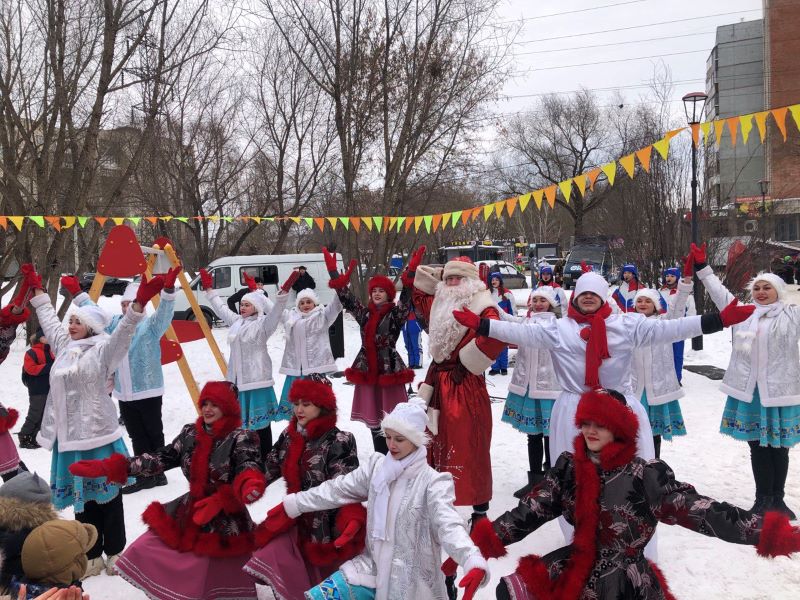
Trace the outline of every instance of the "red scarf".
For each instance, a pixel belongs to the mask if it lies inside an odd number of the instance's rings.
[[[590,326],[581,329],[580,335],[587,342],[585,370],[585,384],[593,389],[601,387],[599,380],[599,369],[604,359],[610,357],[607,342],[607,337],[605,320],[612,312],[611,307],[607,302],[595,313],[588,315],[582,313],[570,303],[568,307],[568,317],[580,324],[586,324]]]

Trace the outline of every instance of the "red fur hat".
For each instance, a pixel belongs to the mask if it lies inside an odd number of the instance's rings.
[[[292,403],[298,403],[303,399],[321,408],[327,409],[335,413],[337,408],[335,395],[333,391],[331,383],[324,377],[311,377],[313,378],[299,379],[295,380],[290,387],[289,398]]]
[[[624,399],[619,393],[612,390],[599,389],[587,392],[582,395],[579,402],[574,422],[579,429],[584,422],[592,421],[610,430],[618,441],[635,444],[638,430],[638,421],[636,416],[628,406],[623,403]],[[622,402],[618,397],[622,397]]]
[[[387,293],[389,301],[394,301],[396,294],[395,286],[391,279],[383,275],[376,275],[371,277],[368,283],[368,291],[371,295],[373,288],[381,288]]]
[[[220,408],[224,416],[229,417],[233,417],[241,421],[241,410],[238,398],[238,390],[234,384],[228,381],[210,381],[205,384],[200,394],[197,405],[202,406],[206,401],[210,402]]]

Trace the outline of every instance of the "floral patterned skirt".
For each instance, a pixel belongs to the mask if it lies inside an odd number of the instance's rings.
[[[501,420],[512,425],[516,430],[529,435],[542,434],[548,437],[550,430],[550,418],[553,405],[555,401],[551,399],[538,399],[520,395],[509,391]]]
[[[291,386],[295,380],[303,378],[301,376],[286,375],[278,407],[278,415],[276,420],[290,420],[293,415],[293,405],[289,398],[289,393]]]
[[[741,441],[758,441],[761,446],[766,446],[791,448],[800,441],[800,406],[765,407],[761,405],[759,392],[757,386],[753,393],[752,402],[747,403],[728,396],[721,421],[720,432]]]
[[[261,388],[239,392],[239,399],[242,416],[242,428],[248,430],[258,430],[268,428],[271,422],[281,420],[279,417],[278,402],[273,387],[269,387]]]
[[[305,593],[305,598],[309,600],[374,600],[376,593],[374,589],[356,585],[349,585],[340,571],[336,571],[333,575],[326,579],[316,586]]]
[[[660,405],[652,406],[647,402],[646,391],[642,391],[641,403],[647,412],[653,435],[660,436],[666,440],[670,440],[674,437],[679,436],[683,436],[687,433],[679,402],[677,399]]]

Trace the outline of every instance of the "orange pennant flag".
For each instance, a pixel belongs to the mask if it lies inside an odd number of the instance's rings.
[[[645,172],[649,172],[650,168],[651,155],[652,151],[652,146],[648,146],[636,151],[635,154]]]
[[[715,133],[715,143],[718,148],[721,142],[721,139],[724,129],[725,122],[722,120],[715,120],[713,122]]]
[[[595,183],[597,178],[601,172],[600,168],[595,168],[586,173],[590,183],[590,189],[593,190]]]
[[[3,230],[6,230],[7,228],[8,223],[7,221],[7,217],[3,216],[0,216],[0,228],[1,226]]]
[[[95,220],[102,226],[104,226],[108,219],[107,217],[95,217]]]
[[[730,118],[724,119],[728,126],[729,131],[731,136],[731,140],[732,146],[736,147],[737,139],[737,135],[739,120],[737,117],[732,117]]]
[[[324,231],[324,218],[319,217],[321,218],[313,218],[313,219],[315,223],[321,231]]]
[[[373,226],[373,221],[371,217],[362,217],[362,223],[366,225],[368,230],[372,232]]]
[[[691,123],[692,140],[695,147],[699,144],[699,123],[693,123],[692,125]]]
[[[769,111],[763,111],[754,114],[754,116],[759,133],[760,140],[763,144],[766,134],[766,121]]]
[[[556,197],[557,185],[552,185],[544,188],[544,194],[547,201],[550,207],[550,208],[554,208],[555,201]]]
[[[441,223],[443,216],[442,214],[434,214],[432,218],[432,230],[435,232],[439,227]]]
[[[750,131],[752,130],[753,124],[753,114],[747,114],[739,117],[739,124],[741,128],[742,136],[743,143],[747,143],[749,136]]]
[[[511,198],[505,201],[507,213],[510,218],[512,216],[516,208],[518,202],[518,198],[514,197],[516,198]]]
[[[635,163],[635,159],[634,154],[630,154],[620,158],[619,161],[620,164],[631,179],[634,177]]]
[[[505,201],[498,201],[493,204],[494,210],[497,217],[499,218],[502,216],[502,212],[503,208],[505,205]]]
[[[587,178],[585,174],[580,174],[575,177],[574,180],[579,191],[581,196],[585,196],[586,188],[586,182]]]
[[[471,214],[472,210],[466,209],[468,210],[463,210],[461,216],[461,221],[462,225],[466,225],[466,223]]]
[[[357,233],[360,231],[361,219],[360,217],[350,217],[350,222],[353,226],[355,230]]]
[[[544,193],[545,192],[541,189],[536,190],[532,193],[534,201],[537,207],[537,209],[541,210]]]
[[[413,217],[409,216],[408,215],[405,219],[405,233],[407,233],[410,229],[414,222]]]
[[[153,225],[154,225],[157,223],[158,219],[158,217],[152,216],[148,216],[150,217],[145,217],[145,220],[149,222]]]
[[[667,132],[665,136],[666,140],[670,140],[677,135],[686,129],[686,127],[681,127]]]
[[[788,109],[787,107],[782,107],[770,110],[772,114],[777,126],[781,132],[783,137],[784,143],[787,139],[787,133],[786,126],[785,122]]]
[[[60,217],[56,216],[44,216],[45,220],[57,231],[61,232],[61,226]]]

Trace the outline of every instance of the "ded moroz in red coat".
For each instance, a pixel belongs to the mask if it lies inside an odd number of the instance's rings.
[[[457,324],[452,315],[452,309],[461,307],[437,302],[437,285],[442,282],[443,271],[447,272],[455,267],[456,274],[465,275],[461,284],[472,288],[473,292],[463,303],[483,318],[499,320],[498,307],[478,277],[477,269],[470,262],[450,261],[445,269],[422,266],[417,269],[414,284],[413,301],[419,323],[429,335],[429,347],[433,361],[419,390],[420,394],[428,403],[433,437],[428,453],[429,464],[438,471],[451,473],[454,480],[456,505],[474,506],[488,502],[492,495],[492,478],[490,452],[492,421],[489,396],[486,389],[484,371],[490,367],[505,345],[501,342],[481,336]]]

